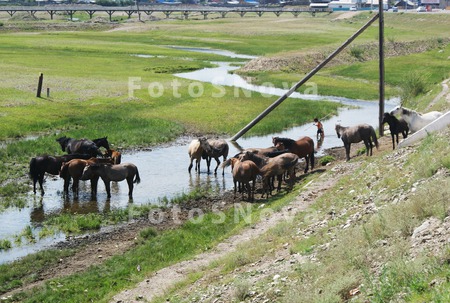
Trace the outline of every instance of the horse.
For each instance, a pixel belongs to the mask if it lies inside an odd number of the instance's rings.
[[[236,194],[238,183],[242,184],[242,197],[244,200],[245,190],[248,194],[248,200],[253,202],[254,198],[254,194],[257,176],[260,174],[260,170],[255,163],[249,160],[241,161],[237,158],[231,158],[230,161],[232,169],[233,180],[234,184],[234,198],[236,198]],[[252,180],[252,185],[249,184]]]
[[[114,181],[118,182],[126,179],[128,184],[129,190],[128,195],[131,200],[132,198],[134,183],[140,183],[141,180],[139,174],[138,168],[134,164],[130,163],[124,163],[115,165],[103,164],[91,164],[86,166],[83,171],[82,178],[87,179],[95,177],[101,177],[105,185],[107,193],[107,197],[110,198],[111,197],[110,188],[110,182]]]
[[[29,175],[33,182],[33,191],[36,195],[36,183],[39,182],[40,189],[41,191],[41,195],[44,195],[43,183],[44,179],[45,173],[48,173],[54,175],[58,175],[61,167],[62,163],[69,161],[73,159],[89,159],[91,156],[87,154],[68,154],[70,155],[54,156],[45,155],[34,157],[30,160],[29,167]]]
[[[109,150],[110,150],[109,144],[106,136],[101,138],[94,139],[92,140],[98,148],[103,147],[108,151]]]
[[[305,158],[306,167],[305,168],[304,173],[307,173],[309,168],[309,161],[311,166],[311,170],[315,169],[314,168],[315,157],[314,152],[314,142],[309,136],[305,136],[295,141],[295,140],[288,138],[273,137],[272,140],[273,145],[278,149],[281,150],[287,149],[290,153],[294,153],[300,158]]]
[[[406,121],[411,132],[416,132],[425,126],[438,118],[443,115],[443,113],[436,111],[429,112],[424,114],[419,113],[413,110],[401,106],[397,106],[389,113],[392,115],[400,115]]]
[[[248,151],[253,153],[268,157],[273,157],[279,154],[279,152],[277,148],[273,146],[265,148],[247,148],[242,150],[242,152],[244,152]]]
[[[377,149],[379,146],[374,128],[367,124],[360,124],[350,127],[346,127],[336,124],[335,128],[337,135],[337,137],[342,139],[346,152],[346,158],[348,162],[350,159],[350,149],[351,143],[357,143],[363,141],[365,145],[366,149],[366,154],[368,157],[370,149],[370,156],[372,156],[372,150],[373,148],[372,139]]]
[[[105,153],[102,155],[106,158],[110,158],[112,160],[112,164],[120,164],[121,162],[121,152],[115,150],[109,149],[107,149]]]
[[[100,155],[102,155],[100,151],[98,146],[92,141],[87,139],[75,139],[64,136],[55,140],[60,144],[60,145],[63,152],[67,152],[69,154],[79,153],[84,154],[89,154],[93,157]]]
[[[284,172],[288,172],[289,178],[291,181],[295,179],[295,166],[298,162],[299,159],[297,155],[289,152],[283,151],[283,153],[273,158],[267,157],[247,151],[246,151],[234,156],[242,161],[249,160],[253,161],[258,167],[262,172],[268,164],[271,164],[271,168],[265,170],[268,172],[270,171],[270,176],[272,178],[266,180],[263,177],[263,186],[268,186],[271,191],[274,187],[272,181],[273,177],[277,177],[278,181],[277,191],[281,191],[281,187],[282,177]],[[282,172],[278,175],[274,174],[275,169]],[[269,173],[267,173],[268,178],[269,177]]]
[[[96,175],[92,178],[83,178],[83,171],[86,166],[97,163],[111,163],[111,159],[105,159],[92,157],[86,160],[84,159],[73,159],[69,161],[62,164],[60,170],[59,174],[62,179],[64,179],[64,193],[67,194],[71,178],[73,179],[72,190],[74,195],[78,195],[79,185],[79,180],[91,180],[91,193],[93,197],[96,194],[97,190],[98,177]]]
[[[268,164],[261,168],[261,173],[263,180],[263,193],[261,197],[263,199],[265,192],[268,198],[270,193],[271,196],[273,187],[271,183],[271,178],[277,176],[278,178],[278,186],[277,191],[279,192],[281,189],[281,183],[282,175],[287,171],[291,170],[291,176],[290,180],[294,180],[293,176],[295,176],[294,170],[293,170],[299,159],[297,155],[290,153],[291,155],[295,156],[290,159],[286,162],[287,161],[269,161]]]
[[[188,168],[188,172],[191,173],[191,170],[193,166],[193,161],[195,160],[196,161],[195,170],[198,173],[200,173],[200,162],[204,151],[199,140],[197,139],[193,139],[189,145],[188,149],[188,153],[190,160],[190,164]]]
[[[384,113],[382,121],[382,124],[387,123],[388,123],[392,139],[392,140],[393,149],[395,149],[395,141],[396,141],[398,145],[399,140],[399,133],[402,133],[404,140],[408,135],[409,129],[408,125],[405,120],[401,118],[399,119],[389,113]]]
[[[202,137],[198,139],[202,148],[204,151],[203,157],[206,158],[207,164],[207,170],[209,174],[210,168],[211,158],[215,159],[217,163],[216,167],[213,174],[217,175],[217,170],[221,162],[218,158],[223,157],[224,162],[227,158],[229,150],[229,147],[227,143],[224,139],[209,139]],[[223,169],[222,175],[224,175],[224,171]]]

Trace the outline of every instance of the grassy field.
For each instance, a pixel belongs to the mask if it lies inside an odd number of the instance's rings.
[[[29,157],[43,153],[56,154],[61,152],[53,140],[62,133],[68,136],[95,138],[107,135],[110,141],[125,148],[145,147],[171,141],[183,133],[211,133],[232,135],[275,100],[253,93],[249,99],[243,93],[237,96],[231,88],[224,88],[225,94],[219,98],[214,98],[217,88],[208,84],[203,85],[204,92],[198,96],[190,92],[192,82],[177,78],[177,94],[173,90],[174,73],[211,66],[213,61],[241,61],[216,55],[189,52],[169,46],[207,47],[260,56],[290,56],[338,46],[368,20],[371,14],[363,13],[351,19],[336,19],[334,14],[316,17],[301,14],[297,19],[285,14],[278,18],[272,16],[199,20],[165,20],[140,24],[130,23],[111,30],[45,31],[34,29],[32,20],[20,31],[0,30],[0,68],[3,78],[0,84],[0,141],[9,142],[0,151],[0,209],[16,206],[23,207],[26,203],[20,194],[30,190],[26,178]],[[156,269],[193,255],[205,247],[211,247],[218,241],[243,228],[228,221],[218,228],[213,228],[210,215],[203,225],[193,227],[188,224],[178,231],[155,235],[150,231],[136,251],[131,251],[87,272],[50,282],[33,294],[20,294],[17,298],[34,302],[58,302],[62,295],[73,297],[73,302],[104,301],[119,290],[139,280]],[[387,97],[398,96],[410,73],[424,74],[421,80],[426,89],[406,101],[422,110],[439,90],[439,82],[449,77],[450,63],[450,50],[448,44],[443,43],[442,47],[418,54],[412,54],[388,59],[386,63]],[[354,64],[327,68],[313,78],[320,94],[372,100],[377,98],[377,61],[367,61]],[[391,41],[406,41],[449,38],[450,17],[445,15],[386,14],[386,37]],[[297,100],[288,100],[248,134],[266,134],[336,112],[338,105],[324,102],[320,104]],[[58,258],[71,252],[56,252],[47,256],[39,255],[3,268],[5,291],[33,279],[34,273],[22,270],[29,264],[37,265],[36,260],[44,260],[40,266],[48,266]],[[303,75],[298,73],[261,72],[250,75],[258,82],[270,82],[280,86],[298,81]],[[50,97],[35,98],[37,81],[40,72],[44,74],[44,88],[50,88]],[[373,26],[355,42],[363,44],[376,41],[378,27]],[[134,270],[137,259],[148,264],[145,271],[138,274]],[[139,79],[140,88],[129,92],[130,79]],[[276,208],[294,197],[286,195],[285,199],[268,206]],[[4,25],[16,22],[19,27],[25,23],[12,20],[3,20]],[[29,137],[39,136],[37,140],[14,140]],[[167,252],[149,250],[165,246]],[[178,242],[179,251],[169,251]],[[104,277],[103,283],[98,283],[98,275]],[[364,248],[356,247],[355,255]],[[150,56],[146,58],[134,56],[138,54]],[[156,88],[162,88],[162,94],[157,93]],[[444,108],[445,104],[439,103],[437,107]],[[324,209],[329,202],[323,201]],[[145,255],[149,260],[141,260]]]

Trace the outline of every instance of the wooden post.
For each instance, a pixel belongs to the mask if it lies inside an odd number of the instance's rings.
[[[332,53],[323,61],[318,65],[311,71],[301,80],[294,85],[290,90],[280,97],[265,110],[260,114],[246,126],[236,134],[229,140],[235,141],[243,135],[261,120],[274,109],[286,99],[302,85],[305,83],[315,74],[321,69],[338,54],[357,37],[366,29],[380,16],[376,14],[361,28],[346,41],[336,50]]]
[[[43,73],[41,73],[39,77],[37,91],[37,95],[36,95],[39,99],[41,96],[42,87],[43,81]]]
[[[382,122],[384,113],[385,103],[384,105],[385,91],[385,87],[384,83],[385,79],[384,58],[384,20],[383,13],[384,7],[383,0],[379,0],[379,58],[379,135],[381,138],[384,134],[384,131]]]
[[[51,97],[50,96],[50,88],[47,87],[47,98]]]

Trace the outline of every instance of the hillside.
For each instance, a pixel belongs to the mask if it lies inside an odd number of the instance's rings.
[[[191,259],[161,270],[146,279],[134,289],[125,291],[115,297],[111,302],[133,302],[150,301],[161,295],[159,302],[342,302],[350,300],[358,302],[373,302],[402,301],[417,293],[437,293],[446,299],[450,294],[445,288],[448,284],[445,274],[449,257],[450,221],[448,214],[448,197],[450,193],[449,149],[448,140],[450,128],[441,133],[434,135],[417,145],[394,151],[390,150],[390,138],[382,137],[382,148],[370,159],[363,156],[355,157],[350,162],[338,161],[317,173],[318,177],[298,189],[298,197],[288,205],[264,218],[239,234],[228,239],[211,250]],[[432,153],[440,156],[434,157],[426,154]],[[173,291],[166,292],[178,284]]]

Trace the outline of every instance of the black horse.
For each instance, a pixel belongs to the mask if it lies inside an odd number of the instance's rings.
[[[110,150],[109,144],[107,138],[108,137],[104,137],[100,138],[92,140],[98,148],[103,147],[108,151]]]
[[[70,154],[88,154],[93,157],[102,156],[102,154],[99,149],[99,147],[104,146],[108,151],[109,147],[107,137],[96,139],[93,141],[86,139],[75,139],[64,136],[55,140],[60,144],[62,150]]]
[[[40,187],[41,190],[41,194],[44,195],[43,183],[45,172],[53,175],[57,175],[59,174],[62,163],[67,162],[73,159],[88,159],[92,156],[88,154],[67,154],[69,155],[56,156],[52,156],[46,155],[34,157],[30,160],[29,169],[29,175],[33,182],[33,190],[36,194],[36,184],[38,180]]]
[[[407,138],[409,130],[409,128],[407,122],[401,118],[399,119],[389,113],[384,113],[382,121],[382,124],[387,123],[388,123],[390,131],[392,138],[393,149],[395,149],[395,142],[396,140],[398,146],[399,138],[399,133],[402,133],[403,139]],[[395,139],[393,138],[396,137]]]

